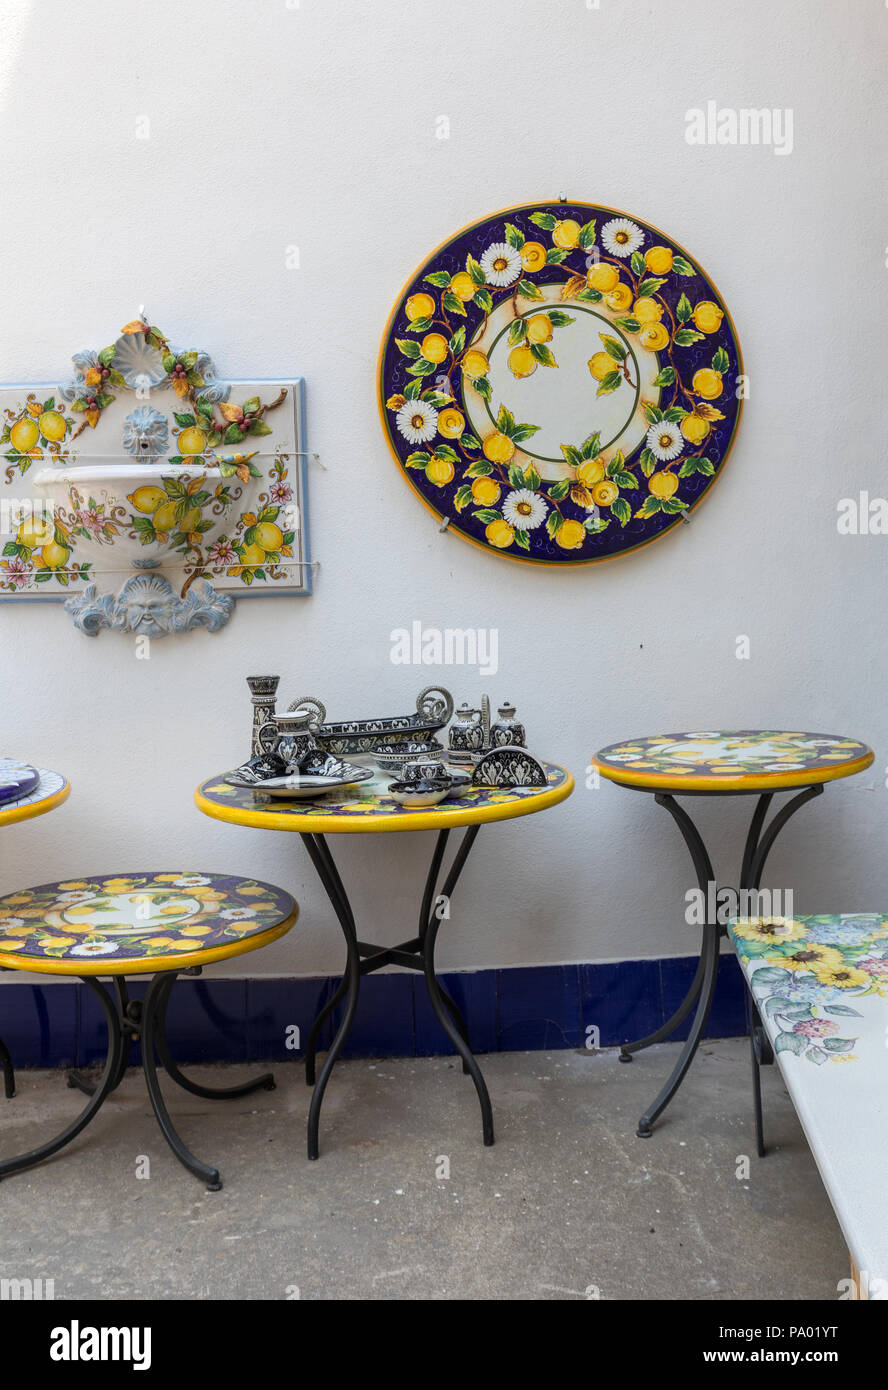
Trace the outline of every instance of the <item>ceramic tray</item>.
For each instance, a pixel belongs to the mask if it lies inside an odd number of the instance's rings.
[[[352,774],[344,778],[325,776],[295,774],[287,776],[269,779],[256,783],[249,783],[236,780],[231,776],[225,779],[234,786],[251,790],[277,798],[290,799],[309,799],[321,796],[330,792],[341,791],[358,783],[371,779],[374,775],[371,769],[355,767]]]
[[[411,742],[424,743],[449,722],[453,712],[453,700],[449,692],[441,688],[431,687],[421,692],[416,701],[417,711],[408,715],[382,717],[375,719],[321,723],[314,735],[321,746],[336,754],[348,752],[373,752],[380,746]],[[297,708],[300,702],[294,702],[293,708]]]
[[[515,207],[482,219],[454,234],[433,252],[406,284],[386,326],[377,380],[385,436],[408,483],[451,533],[509,557],[538,563],[587,564],[634,550],[677,526],[706,494],[723,468],[738,422],[745,385],[736,334],[723,300],[704,270],[678,243],[641,219],[588,203],[556,202]]]
[[[40,777],[39,772],[32,766],[15,759],[0,759],[0,805],[25,797],[36,787]]]

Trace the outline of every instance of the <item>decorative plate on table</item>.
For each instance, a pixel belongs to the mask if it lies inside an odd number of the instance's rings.
[[[373,770],[352,765],[349,772],[339,775],[294,774],[252,782],[239,779],[232,773],[225,780],[235,787],[248,788],[254,792],[282,799],[313,799],[330,792],[341,791],[374,777]]]
[[[37,785],[40,779],[40,773],[32,766],[16,759],[0,758],[0,805],[27,796]]]
[[[537,563],[590,563],[635,550],[673,528],[702,499],[724,466],[738,424],[744,387],[739,346],[728,311],[705,271],[678,244],[644,221],[595,204],[554,202],[515,207],[472,224],[443,243],[409,280],[389,319],[380,354],[378,385],[381,415],[390,446],[413,489],[450,530],[481,546]]]

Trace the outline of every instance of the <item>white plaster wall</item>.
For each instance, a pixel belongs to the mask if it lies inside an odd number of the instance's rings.
[[[0,605],[2,749],[68,772],[75,790],[62,810],[1,832],[0,890],[81,874],[176,865],[254,874],[287,885],[303,904],[301,927],[243,968],[252,972],[333,973],[343,960],[340,935],[297,838],[225,826],[198,815],[191,798],[198,781],[243,757],[249,729],[246,671],[280,670],[285,693],[318,692],[334,717],[405,709],[431,676],[473,701],[484,688],[517,701],[537,751],[582,772],[594,748],[625,735],[718,725],[806,727],[863,736],[877,749],[873,770],[831,790],[796,820],[772,857],[771,882],[795,886],[797,910],[888,909],[884,592],[887,538],[836,534],[836,499],[862,488],[885,495],[884,425],[885,259],[885,61],[888,12],[877,0],[749,0],[741,7],[704,0],[503,0],[262,0],[73,4],[8,0],[0,6],[0,139],[3,199],[0,381],[64,378],[72,350],[106,342],[142,303],[176,340],[207,346],[224,375],[307,377],[310,442],[329,467],[311,474],[311,528],[321,571],[313,599],[242,602],[225,632],[158,641],[146,663],[120,635],[80,636],[60,606]],[[451,230],[507,204],[559,194],[635,211],[685,244],[714,278],[734,315],[752,387],[729,468],[691,524],[632,557],[572,573],[524,567],[441,535],[394,467],[377,422],[374,373],[381,328],[407,274]],[[695,945],[680,909],[690,870],[672,822],[647,799],[607,785],[586,791],[581,774],[573,799],[549,812],[482,833],[439,952],[443,965],[457,968],[686,953]],[[334,841],[370,938],[393,941],[409,934],[431,838],[413,835]],[[391,666],[388,635],[412,623],[500,628],[498,677]],[[684,113],[707,102],[794,109],[794,152],[686,145]],[[723,867],[733,867],[742,841],[739,803],[695,802]],[[737,635],[750,636],[751,660],[735,659]],[[285,269],[286,247],[300,246],[301,270]],[[450,139],[434,136],[440,114],[451,118]]]

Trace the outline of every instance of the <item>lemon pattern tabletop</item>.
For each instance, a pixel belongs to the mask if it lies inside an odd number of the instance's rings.
[[[680,245],[644,221],[596,204],[557,202],[518,206],[485,218],[454,234],[427,258],[403,288],[386,327],[379,360],[378,395],[385,436],[409,484],[449,530],[497,553],[537,563],[590,563],[632,551],[670,530],[697,505],[721,473],[736,431],[745,389],[739,346],[728,311],[708,276]]]
[[[44,814],[62,804],[70,793],[70,786],[67,780],[62,774],[46,769],[37,769],[40,775],[38,783],[23,797],[0,804],[0,827]]]
[[[592,760],[602,776],[623,784],[689,790],[765,790],[821,783],[861,772],[872,763],[874,754],[866,744],[849,737],[794,731],[755,730],[701,731],[650,736],[627,740],[601,749]]]
[[[870,1277],[870,1297],[888,1298],[888,1228],[884,1219],[883,1186],[877,1181],[888,1145],[885,1038],[888,1027],[888,913],[738,918],[728,924],[729,936],[738,955],[757,1010],[808,1139],[857,1269]],[[881,1282],[881,1293],[873,1293],[874,1280]]]
[[[50,883],[12,893],[0,899],[0,967],[67,975],[156,972],[164,968],[183,969],[198,959],[201,964],[252,950],[280,936],[294,923],[296,910],[293,899],[284,890],[253,880],[185,871],[138,873]]]
[[[471,787],[460,797],[419,809],[402,806],[389,795],[387,788],[393,779],[390,773],[379,773],[372,779],[354,786],[344,800],[336,793],[311,801],[286,802],[272,799],[260,792],[228,785],[222,773],[202,784],[195,793],[195,803],[206,815],[238,824],[315,834],[443,829],[517,817],[544,809],[568,797],[574,786],[573,776],[562,766],[540,760],[547,776],[547,788],[515,787]]]

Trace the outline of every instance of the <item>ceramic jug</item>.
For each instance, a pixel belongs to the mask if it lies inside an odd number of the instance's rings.
[[[524,725],[516,720],[516,708],[507,701],[498,709],[498,717],[491,727],[490,736],[490,742],[492,747],[515,746],[526,747],[526,734]]]

